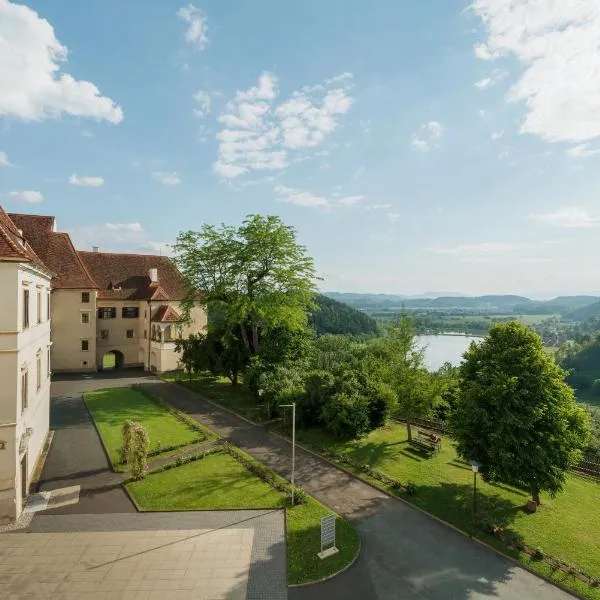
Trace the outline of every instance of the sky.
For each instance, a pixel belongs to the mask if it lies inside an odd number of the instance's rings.
[[[7,211],[56,215],[59,230],[69,232],[78,248],[165,254],[181,230],[198,229],[205,223],[239,224],[248,213],[276,214],[293,227],[315,261],[322,290],[414,294],[427,292],[516,293],[535,297],[600,292],[600,4],[595,0],[370,0],[305,0],[293,3],[276,0],[117,1],[30,0],[25,4],[0,0],[0,202]]]

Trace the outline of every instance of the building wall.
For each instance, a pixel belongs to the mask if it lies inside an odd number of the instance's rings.
[[[179,355],[175,349],[175,344],[171,342],[166,342],[160,343],[155,341],[151,341],[150,346],[151,350],[150,355],[150,370],[148,367],[148,347],[146,344],[146,351],[144,357],[144,368],[147,370],[162,372],[173,370],[180,368]],[[202,307],[197,306],[191,309],[191,322],[180,327],[182,337],[187,337],[192,333],[200,333],[205,329],[207,322],[206,312]],[[177,312],[181,314],[180,302],[158,302],[152,302],[151,309],[151,314],[154,315],[159,307],[166,304],[172,306]],[[144,322],[144,328],[151,334],[151,324],[147,316]],[[172,331],[172,337],[176,337],[176,332]],[[175,330],[177,326],[173,325],[172,330]]]
[[[7,314],[11,315],[10,323],[4,314],[0,324],[0,519],[16,519],[22,511],[21,488],[21,459],[26,459],[25,487],[29,484],[47,436],[49,427],[50,365],[50,321],[47,310],[50,287],[49,277],[31,265],[0,262],[0,281],[3,297],[7,299]],[[24,290],[29,290],[29,326],[25,327],[23,322],[24,308]],[[22,403],[22,374],[27,372],[27,406]],[[40,308],[38,313],[38,297]]]
[[[96,290],[54,289],[51,296],[52,330],[52,360],[54,372],[83,372],[96,370]],[[82,302],[82,293],[89,293],[89,303]],[[88,340],[88,351],[82,350],[82,340]],[[87,314],[88,322],[83,324],[82,317],[83,313]]]
[[[97,308],[116,308],[116,318],[96,318],[96,333],[97,337],[96,358],[98,368],[102,368],[102,359],[107,352],[117,351],[123,354],[123,367],[143,366],[143,360],[140,356],[140,348],[144,333],[144,321],[143,317],[146,303],[138,301],[97,300]],[[123,308],[138,308],[138,318],[123,318]],[[127,331],[133,331],[133,338],[127,338]],[[107,332],[108,338],[102,338],[102,331]]]

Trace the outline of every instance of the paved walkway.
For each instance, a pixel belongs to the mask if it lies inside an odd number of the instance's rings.
[[[46,512],[56,514],[73,514],[116,513],[135,512],[135,508],[120,485],[125,475],[112,472],[94,426],[79,394],[71,397],[52,398],[51,403],[51,420],[50,427],[55,430],[54,439],[41,476],[38,489],[42,492],[80,485],[79,502],[50,509]]]
[[[572,600],[572,596],[545,582],[493,552],[482,547],[447,527],[310,454],[300,450],[297,454],[296,481],[317,498],[354,522],[363,538],[363,550],[357,563],[342,575],[320,585],[290,589],[289,596],[292,600],[398,600],[468,600],[494,598],[501,600],[531,600],[541,598],[548,600]],[[288,478],[290,474],[290,444],[201,399],[195,394],[175,384],[168,384],[154,378],[127,377],[113,378],[102,376],[101,381],[72,379],[53,383],[53,394],[79,394],[87,389],[125,385],[140,381],[162,398],[189,413],[196,419],[241,447],[254,457]]]

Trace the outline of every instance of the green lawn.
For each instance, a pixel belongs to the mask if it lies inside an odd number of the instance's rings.
[[[163,448],[185,445],[204,440],[206,436],[190,427],[178,419],[166,409],[137,391],[130,388],[115,388],[85,393],[85,400],[99,431],[108,450],[110,459],[113,466],[118,467],[120,462],[119,450],[123,443],[122,432],[122,426],[125,420],[130,419],[141,423],[147,430],[150,440],[150,451],[155,452]]]
[[[185,465],[147,476],[145,480],[127,484],[127,488],[142,510],[159,511],[204,509],[281,508],[286,506],[286,496],[262,481],[231,456],[223,452]],[[324,561],[319,560],[316,554],[320,549],[320,518],[333,513],[311,497],[305,504],[286,509],[287,550],[288,558],[288,583],[306,583],[337,572],[354,559],[359,548],[358,534],[348,522],[338,516],[337,536],[340,553]]]
[[[600,578],[600,545],[597,541],[600,528],[600,482],[573,475],[569,475],[565,491],[553,499],[548,496],[542,496],[542,507],[534,515],[521,510],[530,495],[524,492],[504,485],[489,485],[478,478],[478,515],[482,520],[499,522],[522,538],[523,543],[533,547],[540,547],[547,553],[581,568],[589,574]],[[413,481],[417,486],[417,494],[409,501],[431,513],[468,531],[472,525],[473,475],[470,466],[459,461],[449,437],[444,437],[442,450],[430,459],[417,452],[408,444],[405,424],[390,424],[359,440],[345,443],[332,441],[324,432],[317,429],[297,432],[298,440],[313,446],[349,455],[354,461],[370,466],[404,482]]]
[[[190,379],[180,371],[174,371],[161,375],[163,381],[176,382],[188,388],[254,422],[260,423],[265,421],[265,412],[260,404],[259,406],[254,397],[241,383],[236,386],[232,386],[230,381],[224,377],[214,377],[209,374],[194,374]]]

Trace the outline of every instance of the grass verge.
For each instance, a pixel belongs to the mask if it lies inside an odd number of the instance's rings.
[[[139,422],[146,428],[150,439],[150,453],[153,457],[166,455],[181,447],[207,440],[208,436],[176,416],[174,412],[161,405],[140,392],[129,388],[115,388],[85,393],[84,398],[108,451],[110,461],[116,470],[123,470],[119,452],[122,445],[122,426],[125,420],[129,419]]]

